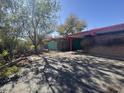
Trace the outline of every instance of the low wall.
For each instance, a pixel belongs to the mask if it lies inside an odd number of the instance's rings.
[[[89,53],[93,55],[104,57],[117,59],[124,60],[124,43],[123,45],[119,45],[109,46],[95,46],[89,49]]]

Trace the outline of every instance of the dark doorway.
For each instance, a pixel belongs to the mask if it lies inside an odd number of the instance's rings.
[[[81,44],[82,38],[73,38],[72,41],[72,48],[73,52],[75,50],[81,50],[82,49]]]

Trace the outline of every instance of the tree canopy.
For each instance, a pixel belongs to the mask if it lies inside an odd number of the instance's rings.
[[[52,31],[54,31],[57,17],[57,15],[59,8],[59,4],[57,0],[27,0],[26,5],[24,7],[24,11],[25,15],[23,16],[26,16],[22,19],[24,19],[24,30],[25,30],[27,35],[28,35],[32,42],[35,47],[35,51],[37,51],[37,45],[38,47],[39,43],[42,43],[42,38],[43,40],[44,36]]]
[[[59,25],[57,30],[59,30],[57,31],[61,34],[59,35],[66,35],[75,33],[80,32],[86,28],[86,26],[87,26],[85,21],[83,20],[78,19],[76,16],[72,15],[70,15],[66,20],[64,23],[64,24]]]
[[[42,43],[42,40],[45,36],[53,31],[54,31],[56,24],[56,20],[58,16],[58,10],[60,9],[59,2],[58,0],[0,0],[0,32],[3,37],[4,34],[4,38],[0,37],[0,38],[3,42],[5,38],[10,40],[11,39],[14,41],[18,39],[20,37],[29,37],[29,38],[34,46],[35,46],[35,51],[37,51],[37,48],[40,43]]]

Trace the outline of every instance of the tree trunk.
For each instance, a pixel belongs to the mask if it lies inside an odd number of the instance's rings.
[[[33,22],[34,32],[34,42],[35,54],[38,54],[37,47],[37,38],[36,27],[35,29],[34,24]]]
[[[34,46],[35,50],[35,54],[38,54],[37,45],[35,44]]]

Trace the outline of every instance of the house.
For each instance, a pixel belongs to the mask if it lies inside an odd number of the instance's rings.
[[[107,57],[112,58],[120,59],[124,59],[124,24],[119,24],[115,25],[107,27],[96,29],[91,30],[91,33],[92,31],[95,35],[94,38],[95,44],[94,42],[94,46],[89,49],[89,53],[94,55]]]
[[[89,51],[89,53],[94,55],[98,55],[117,58],[124,58],[124,23],[120,24],[114,25],[111,26],[105,27],[100,28],[92,29],[88,31],[81,32],[70,35],[66,36],[68,37],[63,37],[54,39],[57,43],[57,50],[73,51],[76,50],[87,50],[88,53]]]
[[[124,36],[123,37],[124,31],[124,24],[117,24],[119,25],[115,25],[101,28],[93,29],[91,29],[91,30],[78,33],[71,35],[68,36],[68,38],[69,38],[71,43],[70,48],[70,50],[73,50],[73,42],[74,44],[73,40],[75,39],[79,39],[80,42],[80,39],[84,39],[85,36],[85,38],[91,36],[89,37],[94,37],[95,43],[96,44],[104,44],[104,43],[114,39],[115,40],[116,38],[116,43],[122,42],[123,44],[123,40]],[[118,42],[117,40],[118,38]],[[114,43],[115,45],[115,42]]]

